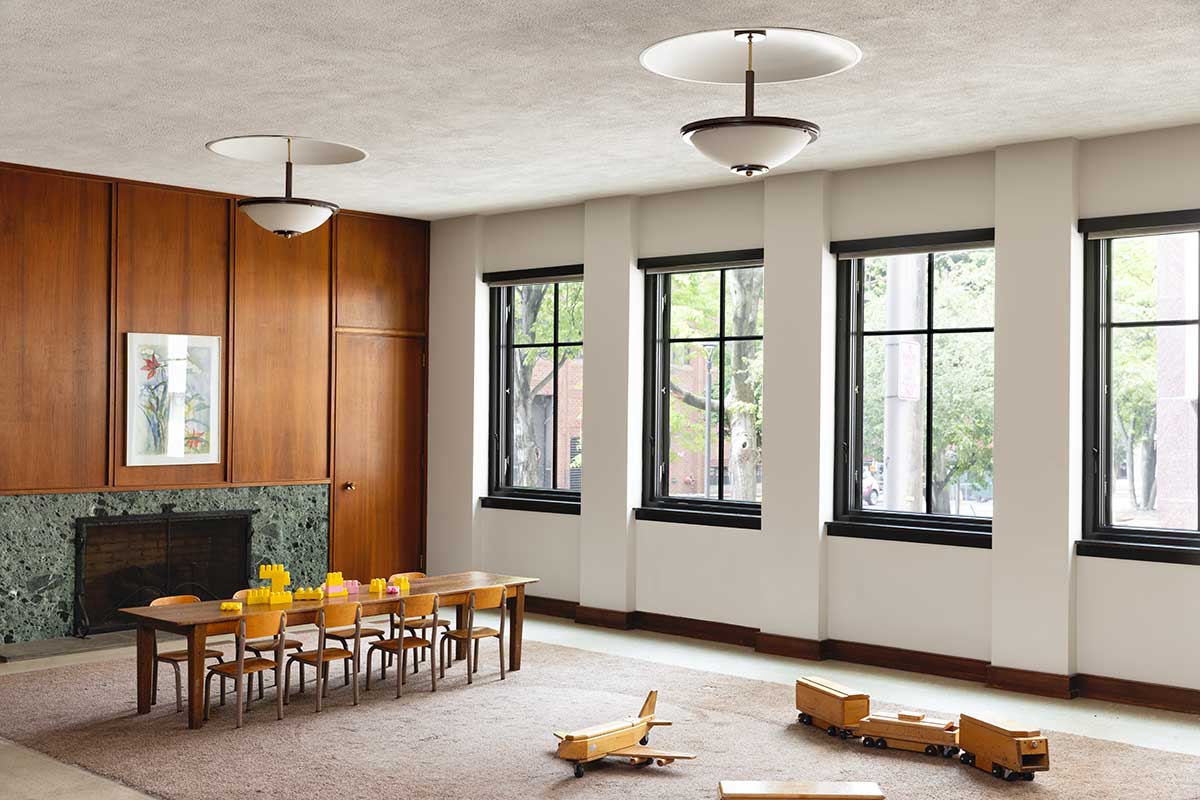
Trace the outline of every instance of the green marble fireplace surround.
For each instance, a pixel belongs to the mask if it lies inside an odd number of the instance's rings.
[[[0,496],[0,642],[11,643],[71,635],[74,610],[76,518],[161,513],[164,505],[172,505],[174,511],[252,510],[251,563],[281,563],[287,566],[296,585],[316,585],[323,580],[328,561],[329,487],[324,484],[202,489],[149,490]]]

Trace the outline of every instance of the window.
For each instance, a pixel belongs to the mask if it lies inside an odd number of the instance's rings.
[[[981,246],[979,236],[991,236],[992,231],[968,231],[971,244],[922,245],[919,237],[905,248],[842,259],[839,265],[838,424],[836,517],[839,521],[968,532],[974,539],[967,541],[944,537],[917,540],[986,546],[977,534],[989,533],[992,514],[993,368],[995,256],[991,245]],[[830,534],[859,535],[852,528],[831,526]]]
[[[489,273],[492,313],[490,499],[485,505],[577,513],[582,479],[583,335],[584,291],[581,267],[564,267],[511,273]],[[555,504],[571,504],[573,508],[558,508]]]
[[[1091,233],[1085,253],[1085,444],[1091,463],[1085,465],[1085,539],[1148,545],[1200,546],[1200,521],[1198,517],[1198,440],[1197,407],[1200,400],[1200,234],[1193,230],[1137,230],[1139,222],[1152,222],[1160,215],[1141,215],[1119,233]],[[1086,552],[1082,542],[1080,553],[1102,555],[1108,552]]]
[[[679,519],[649,509],[760,517],[762,497],[763,271],[761,251],[740,252],[642,261],[640,265],[652,271],[646,277],[647,308],[646,363],[646,439],[643,519]],[[687,518],[691,521],[739,524],[720,518]]]

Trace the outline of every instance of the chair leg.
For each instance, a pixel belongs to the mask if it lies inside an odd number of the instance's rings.
[[[348,660],[354,664],[352,664],[353,668],[352,679],[352,705],[358,706],[359,701],[359,686],[357,678],[359,671],[359,660],[358,656]]]
[[[283,720],[283,715],[284,695],[280,692],[281,680],[279,661],[277,659],[274,671],[275,675],[275,681],[277,700],[276,699],[277,713],[277,720]]]
[[[322,667],[322,696],[328,698],[328,690],[330,666],[330,661],[324,661]]]
[[[497,636],[500,659],[500,676],[501,680],[505,680],[506,676],[505,665],[505,653],[503,639],[501,636]]]
[[[323,674],[322,663],[314,664],[315,678],[315,709],[317,713],[320,713],[322,706],[322,695],[324,687],[322,678]]]
[[[365,673],[366,681],[365,690],[370,692],[371,676],[371,661],[376,648],[369,648],[368,650],[366,662],[366,675]],[[381,654],[381,660],[385,659],[387,655]]]
[[[402,694],[402,687],[405,682],[404,677],[406,673],[407,649],[401,647],[399,656],[400,660],[397,671],[396,688],[396,697],[400,698]]]
[[[343,665],[344,681],[343,685],[345,686],[350,684],[350,665],[351,659],[347,658],[348,659],[343,659]]]
[[[301,694],[305,693],[305,665],[303,661],[297,662],[299,667],[299,693]]]
[[[258,674],[258,699],[262,700],[264,696],[264,687],[265,681],[264,676],[264,672],[260,671]]]
[[[469,641],[467,645],[464,649],[466,652],[467,681],[469,685],[473,683],[473,668],[475,665],[475,661],[472,657],[472,652],[474,649]]]
[[[158,683],[158,666],[159,662],[157,658],[153,662],[152,678],[151,701],[151,705],[155,705],[157,703]]]
[[[234,695],[233,700],[236,705],[236,728],[240,729],[243,724],[244,706],[242,700],[242,687],[244,680],[244,676],[240,673],[235,677]],[[251,689],[252,681],[247,687],[248,694]]]
[[[283,697],[282,702],[284,705],[288,704],[290,688],[290,668],[293,661],[289,660],[284,664],[283,671]],[[279,675],[277,670],[276,674],[277,688],[277,694],[279,691]]]
[[[203,719],[207,721],[209,719],[211,690],[211,686],[213,675],[213,673],[209,673],[205,682],[204,701]]]
[[[248,713],[251,709],[251,705],[253,701],[254,685],[253,675],[251,675],[248,680],[245,681],[246,687],[245,708]],[[259,674],[261,677],[261,672]]]
[[[435,647],[431,645],[428,649],[428,657],[430,661],[429,669],[431,682],[431,692],[436,692],[438,675],[437,669],[438,665],[438,654]]]
[[[178,663],[172,662],[174,674],[176,690],[176,711],[177,713],[181,712],[183,708],[182,703],[182,696],[181,673]]]
[[[438,663],[439,677],[444,679],[445,673],[445,666],[446,660],[444,652],[439,653]],[[439,647],[444,651],[445,647],[450,638],[450,637],[444,635],[439,643]]]
[[[474,643],[474,648],[473,646],[474,654],[473,660],[474,662],[474,672],[477,673],[478,671],[480,657],[479,659],[480,640],[475,638]]]
[[[226,681],[222,675],[220,682],[220,705],[224,706],[226,701]],[[222,656],[217,656],[218,663],[224,663]]]

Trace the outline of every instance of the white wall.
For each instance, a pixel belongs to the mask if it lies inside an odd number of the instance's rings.
[[[460,417],[486,406],[486,373],[480,380],[479,359],[485,358],[486,304],[478,290],[478,271],[585,262],[589,321],[586,362],[641,374],[641,345],[627,318],[616,320],[616,337],[596,343],[592,298],[609,308],[638,289],[620,268],[621,252],[588,248],[587,204],[437,223],[433,227],[431,357],[464,359],[466,364],[430,368],[430,566],[434,572],[472,557],[476,566],[541,576],[533,594],[585,602],[615,590],[610,606],[740,624],[807,638],[826,637],[998,661],[1001,666],[1096,674],[1185,686],[1200,686],[1200,638],[1177,635],[1197,614],[1196,567],[1075,557],[1070,544],[1078,535],[1078,474],[1072,460],[1079,429],[1075,324],[1078,300],[1069,203],[1077,200],[1080,217],[1200,206],[1200,126],[1059,144],[1057,153],[1074,152],[1068,169],[1039,170],[990,152],[832,173],[779,176],[709,189],[642,197],[627,205],[628,229],[605,222],[608,230],[630,230],[638,258],[765,246],[767,273],[763,530],[757,531],[631,520],[614,493],[591,530],[619,536],[605,547],[607,565],[585,576],[589,558],[581,544],[582,517],[479,508],[479,466],[433,458],[445,443],[455,458],[487,459]],[[1020,359],[1033,353],[1049,368],[1059,364],[1054,403],[1042,404],[1038,430],[1066,432],[1054,448],[1066,469],[1036,498],[1013,492],[1029,459],[1000,445],[996,476],[998,517],[996,551],[824,536],[831,505],[831,262],[826,251],[829,240],[996,226],[1008,229],[997,249],[1001,299],[1038,291],[1038,269],[1067,270],[1046,310],[1064,315],[1061,325],[1040,331],[1055,339],[1044,353],[1021,341],[1022,310],[998,312],[997,352],[1011,360],[997,394],[998,430],[1009,430],[1009,444],[1027,448],[1036,437],[1014,433],[1028,415],[1023,400],[1044,391],[1040,370],[1020,370]],[[1023,202],[1023,179],[1033,200],[1049,193],[1061,199],[1055,220],[1038,229],[1058,242],[1043,266],[1009,267],[1038,223],[1037,213],[1011,226]],[[1026,574],[1054,616],[1052,636],[1030,639],[1024,626],[1007,624],[1006,610],[1019,603]],[[626,420],[600,413],[635,471],[640,412]],[[734,600],[702,587],[729,580],[759,589]],[[589,371],[585,427],[608,380]],[[624,408],[630,384],[618,379],[614,402]],[[1043,524],[1026,526],[1021,504]],[[1021,535],[1032,549],[1021,558]]]

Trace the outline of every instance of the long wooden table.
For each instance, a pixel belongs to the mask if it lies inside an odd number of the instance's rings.
[[[137,618],[137,698],[139,715],[150,713],[154,662],[156,650],[156,631],[161,630],[183,635],[187,641],[188,724],[191,729],[203,727],[203,685],[206,669],[204,655],[208,635],[235,633],[240,619],[267,611],[286,611],[288,626],[316,622],[318,610],[323,606],[352,602],[362,603],[364,617],[383,614],[403,595],[372,594],[364,590],[355,595],[312,601],[299,601],[273,606],[244,604],[241,612],[220,611],[220,601],[168,606],[125,608],[120,611]],[[442,607],[456,606],[456,628],[465,626],[463,606],[468,592],[484,587],[502,585],[508,587],[509,639],[509,671],[520,670],[526,585],[537,582],[537,578],[514,576],[475,571],[412,580],[406,596],[437,594]]]

